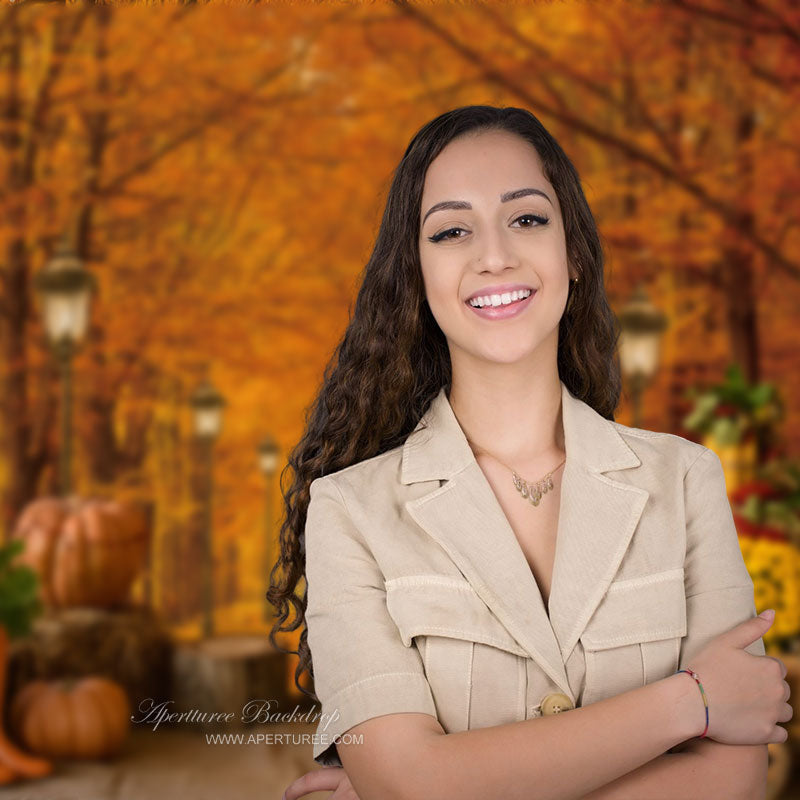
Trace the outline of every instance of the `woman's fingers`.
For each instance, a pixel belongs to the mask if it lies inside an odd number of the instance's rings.
[[[781,669],[781,677],[785,678],[788,670],[784,662],[779,658],[772,656],[764,656],[765,658],[769,658],[777,662]]]
[[[294,800],[315,792],[338,789],[340,783],[347,779],[345,770],[340,767],[324,767],[306,773],[291,783],[284,792],[283,800]]]

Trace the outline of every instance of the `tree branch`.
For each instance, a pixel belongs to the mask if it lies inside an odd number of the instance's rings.
[[[738,208],[713,195],[700,184],[640,147],[575,115],[546,104],[530,93],[528,89],[490,64],[480,52],[459,41],[446,29],[440,26],[418,6],[413,5],[406,0],[391,0],[402,12],[414,19],[424,28],[446,43],[466,60],[480,69],[487,80],[500,86],[519,97],[529,108],[536,108],[591,139],[619,151],[632,161],[642,164],[669,182],[681,188],[732,227],[736,227],[738,216]],[[796,280],[800,280],[800,267],[754,230],[748,230],[741,233],[752,245],[770,259],[771,264]]]
[[[795,43],[800,43],[800,33],[783,20],[774,10],[768,9],[752,0],[748,0],[749,5],[764,14],[780,20],[780,25],[760,25],[748,17],[738,17],[716,9],[689,2],[688,0],[671,0],[670,6],[688,13],[705,17],[720,23],[738,28],[752,34],[770,36],[782,36]]]

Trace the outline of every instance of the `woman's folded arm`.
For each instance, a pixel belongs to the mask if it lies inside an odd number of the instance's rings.
[[[701,799],[718,797],[741,798],[745,800],[764,800],[767,786],[768,753],[766,745],[729,745],[706,739],[693,739],[678,752],[665,754],[603,787],[584,796],[581,800],[672,800],[679,797],[683,800]]]
[[[576,800],[661,757],[666,772],[669,759],[678,759],[679,755],[664,755],[669,748],[700,733],[704,725],[703,705],[695,684],[684,675],[674,675],[607,699],[559,714],[497,726],[445,734],[434,718],[421,714],[396,714],[373,718],[353,727],[349,732],[360,739],[336,746],[343,765],[361,800],[419,800],[426,797],[478,800],[501,797],[505,800]],[[682,763],[687,764],[685,775],[704,781],[705,791],[695,793],[699,800],[731,800],[741,795],[741,770],[720,786],[717,766],[712,759],[687,753]],[[681,797],[691,797],[692,786],[681,785]],[[657,782],[639,779],[640,789],[648,782],[657,790]],[[630,793],[629,797],[644,800],[646,795]]]

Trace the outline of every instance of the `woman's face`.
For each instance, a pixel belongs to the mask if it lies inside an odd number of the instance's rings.
[[[421,203],[420,259],[427,300],[436,321],[447,338],[452,360],[468,357],[505,363],[542,356],[552,347],[552,357],[557,354],[558,326],[567,301],[570,275],[561,212],[555,191],[543,174],[538,153],[525,139],[504,130],[463,136],[449,143],[428,167]],[[481,297],[484,308],[474,308],[468,300]]]

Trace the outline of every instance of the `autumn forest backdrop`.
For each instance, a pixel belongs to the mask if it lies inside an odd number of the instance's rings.
[[[797,310],[800,299],[800,14],[793,4],[777,0],[640,2],[412,3],[399,0],[375,3],[163,4],[6,3],[0,10],[0,530],[8,538],[22,509],[36,497],[58,495],[64,382],[48,345],[34,280],[63,244],[96,280],[89,327],[72,362],[72,490],[146,503],[153,516],[147,568],[133,588],[184,638],[200,632],[202,601],[201,565],[206,525],[213,531],[214,591],[218,631],[264,634],[265,565],[274,561],[281,505],[278,475],[302,431],[304,414],[345,324],[378,227],[391,175],[411,136],[422,124],[448,108],[474,103],[522,106],[536,113],[577,166],[606,245],[608,295],[618,314],[640,286],[665,318],[658,368],[643,392],[638,426],[701,439],[683,423],[691,408],[686,388],[714,383],[735,363],[749,383],[773,382],[785,405],[772,453],[800,453],[800,372],[797,353]],[[213,490],[204,480],[206,457],[192,430],[191,394],[206,380],[225,398],[222,427],[213,448]],[[259,469],[257,447],[269,435],[280,449],[276,474],[267,478]],[[629,385],[616,418],[633,425]]]

